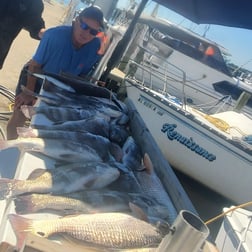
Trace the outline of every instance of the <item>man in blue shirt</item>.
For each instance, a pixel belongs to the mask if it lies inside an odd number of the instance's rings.
[[[28,65],[28,73],[35,73],[44,72],[48,73],[59,74],[62,72],[78,76],[84,76],[88,74],[92,68],[100,58],[101,56],[97,53],[100,47],[100,39],[96,37],[98,33],[103,27],[103,13],[98,7],[92,6],[83,10],[75,20],[71,26],[62,26],[49,29],[45,32],[34,56]],[[7,139],[13,139],[17,138],[17,134],[16,127],[24,126],[25,118],[20,110],[20,106],[32,103],[34,98],[21,91],[20,86],[24,85],[32,91],[39,90],[37,79],[33,76],[27,73],[27,77],[20,76],[19,82],[16,91],[16,96],[13,114],[7,125]]]

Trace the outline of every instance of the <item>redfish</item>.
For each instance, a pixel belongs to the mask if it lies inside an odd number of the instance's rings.
[[[30,179],[23,180],[0,178],[0,199],[3,199],[27,193],[61,193],[63,194],[85,189],[99,189],[104,187],[111,183],[119,177],[120,173],[117,168],[115,168],[105,163],[101,162],[91,162],[89,163],[74,163],[60,166],[56,168],[50,169],[37,169],[30,175]]]
[[[9,217],[10,222],[17,237],[17,248],[21,247],[25,238],[25,233],[29,232],[42,237],[49,237],[54,234],[62,234],[83,242],[87,244],[110,249],[121,249],[155,247],[161,242],[163,235],[156,227],[146,222],[127,214],[119,213],[98,213],[96,214],[84,214],[73,216],[73,215],[55,219],[33,220],[14,214],[10,214]]]

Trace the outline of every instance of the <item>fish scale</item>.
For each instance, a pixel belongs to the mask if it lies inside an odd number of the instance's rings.
[[[123,213],[100,213],[91,215],[85,214],[65,217],[56,219],[40,220],[32,220],[13,214],[9,215],[9,218],[15,232],[15,233],[30,232],[43,237],[47,237],[58,233],[68,235],[83,242],[106,248],[115,248],[119,249],[130,248],[138,248],[143,247],[156,246],[161,242],[162,236],[155,227],[148,223]]]

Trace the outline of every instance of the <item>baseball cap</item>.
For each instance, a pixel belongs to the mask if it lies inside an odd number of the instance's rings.
[[[104,29],[104,20],[103,13],[99,7],[95,6],[91,6],[84,9],[84,10],[80,12],[79,16],[82,17],[84,17],[96,20],[100,25],[102,29],[103,27]]]

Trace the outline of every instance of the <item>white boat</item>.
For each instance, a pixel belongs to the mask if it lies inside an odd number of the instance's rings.
[[[251,216],[252,212],[242,208],[232,207],[227,207],[223,209],[223,213],[225,213],[223,221],[219,231],[216,238],[215,242],[220,251],[225,251],[232,252],[241,251],[248,252],[252,251],[252,220]]]
[[[145,83],[149,82],[154,88],[165,89],[169,88],[169,93],[178,97],[181,95],[181,90],[183,89],[188,104],[196,105],[200,105],[204,104],[206,110],[214,112],[214,106],[220,102],[225,103],[225,109],[232,109],[236,106],[237,100],[242,92],[242,89],[237,81],[233,77],[227,65],[224,55],[228,55],[225,49],[216,43],[186,29],[165,20],[148,16],[141,16],[135,29],[133,38],[125,58],[129,58],[150,69],[153,74],[151,77],[144,79]],[[138,80],[142,80],[142,70],[128,69],[124,71],[133,74]],[[250,114],[252,113],[252,98],[248,97],[249,101],[243,110]],[[212,51],[213,55],[205,55],[210,47]],[[163,83],[166,83],[166,88]]]
[[[128,76],[125,80],[127,95],[132,101],[137,110],[140,114],[148,129],[156,141],[160,149],[169,162],[172,166],[234,202],[240,204],[251,200],[251,185],[252,173],[251,169],[252,159],[252,146],[244,140],[252,134],[252,119],[243,114],[233,111],[226,111],[209,115],[198,109],[183,103],[183,101],[174,96],[169,95],[165,90],[169,90],[165,84],[162,90],[155,89],[147,83],[138,81],[135,77]],[[152,75],[149,69],[136,63],[132,62],[138,69],[143,69],[150,72],[146,75]]]

